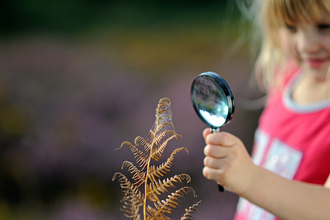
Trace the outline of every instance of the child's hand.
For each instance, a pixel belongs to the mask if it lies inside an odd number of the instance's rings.
[[[207,144],[204,149],[204,153],[206,157],[204,159],[204,164],[203,175],[208,179],[214,180],[219,184],[223,186],[227,190],[233,192],[240,195],[247,191],[253,181],[254,176],[256,171],[256,167],[252,161],[244,145],[241,140],[231,134],[225,132],[211,133],[209,128],[204,130],[203,134],[206,144]]]

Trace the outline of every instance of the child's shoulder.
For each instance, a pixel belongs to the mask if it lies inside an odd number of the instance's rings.
[[[299,73],[300,67],[292,61],[287,61],[283,67],[281,69],[274,73],[275,75],[276,80],[277,80],[274,86],[269,87],[267,93],[268,98],[268,102],[271,100],[273,100],[273,98],[281,95],[285,88],[292,79],[295,76]]]
[[[292,61],[288,61],[283,71],[283,80],[282,84],[284,88],[292,78],[292,77],[296,75],[300,69],[300,67]]]

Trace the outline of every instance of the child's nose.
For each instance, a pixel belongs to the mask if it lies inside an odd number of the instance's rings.
[[[301,32],[303,33],[298,34],[298,49],[302,52],[309,53],[313,53],[318,52],[318,51],[320,48],[319,40],[317,34],[315,33],[307,33]]]

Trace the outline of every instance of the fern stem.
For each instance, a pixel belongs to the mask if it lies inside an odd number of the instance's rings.
[[[156,116],[155,125],[155,130],[151,130],[150,133],[152,137],[152,141],[149,153],[150,154],[148,160],[146,173],[145,180],[145,186],[144,203],[143,212],[144,216],[144,220],[147,220],[147,209],[146,204],[147,206],[147,201],[148,177],[149,176],[151,159],[152,159],[153,149],[154,145],[157,145],[157,137],[156,139],[157,134],[162,127],[160,125],[165,122],[161,122],[160,119],[161,115],[160,117],[161,108],[165,105],[170,105],[170,100],[167,98],[165,98],[160,100],[156,110],[156,113],[155,118]]]
[[[147,220],[147,211],[146,207],[147,203],[147,194],[148,182],[147,184],[148,180],[148,177],[150,170],[151,156],[153,151],[154,141],[155,143],[155,138],[153,138],[153,141],[151,145],[150,151],[150,155],[148,159],[147,167],[144,186],[145,189],[144,190],[145,194],[144,192],[144,204],[143,208],[144,220]]]

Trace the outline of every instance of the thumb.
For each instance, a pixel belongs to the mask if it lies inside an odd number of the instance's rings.
[[[205,140],[207,136],[212,133],[211,130],[211,128],[206,128],[205,130],[204,128],[203,135],[203,136]]]

